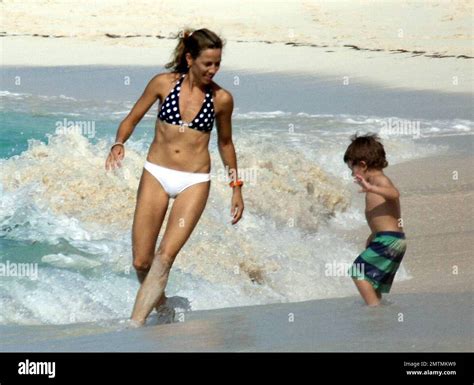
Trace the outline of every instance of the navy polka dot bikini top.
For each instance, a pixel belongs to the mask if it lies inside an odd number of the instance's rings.
[[[209,132],[212,130],[215,117],[211,86],[206,87],[205,98],[200,110],[194,119],[190,122],[184,122],[180,114],[179,105],[179,98],[181,86],[182,83],[186,74],[182,74],[180,78],[170,93],[163,102],[158,113],[158,116],[161,120],[174,125],[186,126],[190,128],[205,132]]]

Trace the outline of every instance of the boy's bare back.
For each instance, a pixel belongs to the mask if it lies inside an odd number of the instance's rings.
[[[365,213],[367,221],[372,233],[375,233],[381,231],[398,231],[403,232],[401,217],[400,201],[399,198],[392,199],[388,199],[383,196],[376,193],[368,191],[366,194],[366,204]],[[396,188],[390,179],[381,171],[380,171],[375,174],[370,176],[366,179],[369,184],[375,186],[396,189]]]

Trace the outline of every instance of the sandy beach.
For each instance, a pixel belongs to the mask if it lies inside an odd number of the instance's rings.
[[[473,157],[443,156],[445,157],[427,158],[392,167],[390,174],[399,182],[403,196],[404,212],[403,216],[406,220],[406,231],[409,235],[411,252],[406,260],[406,265],[415,279],[399,283],[397,292],[470,292],[472,299],[474,266],[472,260],[472,243],[474,227],[474,188]],[[457,177],[455,172],[459,173],[459,179],[452,179]]]
[[[71,2],[39,0],[27,5],[18,1],[3,1],[0,5],[3,20],[0,35],[1,64],[11,72],[26,67],[88,66],[164,66],[175,44],[172,35],[185,26],[210,28],[221,34],[227,42],[223,55],[223,69],[229,77],[250,74],[298,76],[316,75],[327,81],[390,92],[395,90],[421,92],[437,97],[455,98],[462,105],[449,107],[448,126],[459,127],[459,139],[447,150],[432,154],[416,141],[408,151],[421,153],[403,162],[402,143],[388,147],[402,154],[385,172],[400,189],[403,223],[409,246],[403,262],[408,279],[396,280],[382,307],[375,309],[364,308],[355,288],[349,289],[349,283],[341,283],[339,296],[330,290],[318,292],[318,299],[206,310],[178,311],[172,324],[160,324],[153,315],[147,327],[139,330],[124,330],[122,319],[99,322],[76,322],[60,325],[0,325],[0,351],[242,351],[397,352],[470,351],[474,349],[473,313],[474,273],[472,250],[474,235],[474,162],[472,133],[463,125],[472,122],[468,101],[473,91],[472,1],[328,2],[302,1],[230,1],[223,7],[217,0],[205,0],[195,4],[183,1],[109,1],[90,4],[76,2],[72,11]],[[332,215],[339,210],[363,213],[363,197],[354,189],[340,190],[339,184],[319,171],[311,169],[325,184],[327,196],[344,203],[337,207],[320,205]],[[362,250],[369,232],[367,226],[359,222],[359,227],[333,227],[334,235]],[[250,242],[239,245],[236,240],[229,248],[241,248],[249,257],[247,270],[269,275],[277,262],[265,265],[253,257],[262,251]],[[254,197],[248,200],[259,216],[273,208],[306,213],[307,207],[279,202],[272,196],[269,203]],[[274,172],[272,163],[289,154],[261,150],[263,166]],[[198,269],[185,249],[182,261],[183,276],[187,278]],[[220,255],[216,276],[233,264],[233,256]],[[129,204],[127,214],[131,214],[135,180],[126,178],[130,192],[123,188]],[[255,164],[255,150],[241,151],[242,164],[249,166]],[[50,146],[44,151],[38,148],[32,153],[44,158],[63,155]],[[7,175],[2,180],[8,193],[21,178]],[[201,226],[224,223],[212,210]],[[28,165],[27,157],[24,163],[8,163],[8,171],[18,166],[18,174],[24,175]],[[131,150],[133,166],[140,164],[140,142]],[[341,155],[332,153],[328,144],[327,163],[341,162]],[[92,156],[96,164],[103,160],[81,142],[81,151]],[[243,229],[256,229],[263,221],[256,215]],[[238,124],[253,124],[251,113],[244,112]],[[434,134],[440,130],[442,118],[430,120]],[[206,275],[206,294],[212,293],[215,282]],[[254,284],[248,291],[250,297],[266,291]],[[118,191],[112,179],[100,179],[112,191]],[[206,244],[191,245],[208,257]],[[462,111],[463,123],[450,121],[458,112]],[[274,235],[279,231],[278,222],[287,218],[275,216]],[[435,137],[441,147],[453,138]],[[222,239],[231,239],[233,232],[223,229]],[[77,181],[77,192],[92,185]],[[225,196],[219,189],[210,204]],[[312,216],[304,224],[314,233],[317,227],[311,228]],[[422,102],[428,112],[431,107],[427,96]],[[330,168],[327,174],[338,175],[339,168]],[[298,190],[287,196],[306,197]],[[33,116],[42,118],[32,102]],[[73,207],[82,200],[71,199],[68,206]],[[5,222],[5,233],[16,227]],[[124,106],[118,104],[114,111],[123,112]],[[50,178],[55,172],[51,166],[47,166]],[[300,184],[307,187],[307,180],[301,177]],[[411,96],[401,105],[418,99]],[[271,185],[266,191],[269,195],[276,187]],[[342,125],[352,123],[352,114]],[[300,245],[295,245],[294,252],[301,253]],[[302,267],[291,279],[308,268]],[[103,142],[93,148],[103,150]],[[344,259],[354,259],[356,255],[346,255]],[[113,213],[119,208],[106,206]],[[384,111],[379,117],[392,116]],[[68,158],[70,166],[77,158]],[[10,77],[2,79],[9,86]],[[30,175],[32,182],[40,180]]]
[[[3,15],[1,37],[3,65],[84,65],[103,64],[126,65],[161,65],[169,60],[169,54],[174,46],[173,37],[186,26],[197,28],[205,26],[221,34],[227,42],[223,59],[223,69],[234,70],[237,75],[243,71],[315,73],[350,84],[365,82],[392,88],[427,90],[441,90],[445,92],[471,92],[473,80],[471,60],[474,56],[472,44],[472,24],[473,4],[469,1],[432,1],[425,3],[418,1],[388,2],[304,1],[274,2],[270,0],[254,1],[228,1],[224,8],[218,0],[206,0],[195,4],[184,1],[139,1],[131,3],[117,0],[90,4],[75,4],[73,12],[69,1],[36,1],[26,7],[21,2],[5,1],[0,4]],[[280,15],[286,15],[283,23]]]

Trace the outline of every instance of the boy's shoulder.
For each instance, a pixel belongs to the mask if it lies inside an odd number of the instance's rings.
[[[384,187],[385,186],[394,186],[394,185],[390,178],[382,172],[381,173],[373,176],[372,177],[370,182],[375,185]]]

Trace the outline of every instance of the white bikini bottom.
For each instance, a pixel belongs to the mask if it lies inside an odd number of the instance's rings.
[[[163,188],[170,197],[174,198],[181,192],[187,188],[195,184],[205,182],[210,180],[210,173],[197,173],[181,171],[168,168],[146,161],[144,167],[149,172],[159,181]]]

